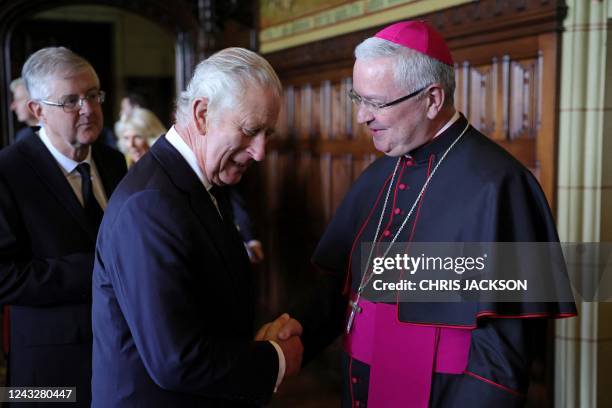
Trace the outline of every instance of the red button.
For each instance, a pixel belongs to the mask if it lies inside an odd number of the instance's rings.
[[[405,190],[406,189],[406,185],[402,183],[399,185],[399,189],[401,190]]]
[[[360,405],[360,401],[355,401],[355,407],[359,407]]]
[[[354,384],[358,383],[358,378],[354,377],[352,377],[351,380],[352,383]]]
[[[414,160],[412,158],[408,158],[407,160],[406,158],[406,166],[410,167],[414,165]]]
[[[401,213],[401,209],[400,208],[396,208],[394,211],[395,214],[399,214]]]
[[[391,234],[392,233],[388,230],[386,230],[383,232],[383,236],[386,237],[390,236]]]

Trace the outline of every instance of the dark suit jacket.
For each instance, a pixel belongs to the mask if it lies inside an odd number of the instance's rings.
[[[204,187],[182,156],[163,137],[152,147],[151,151],[134,165],[111,199],[103,220],[98,240],[93,280],[93,358],[92,407],[222,407],[260,405],[271,397],[278,371],[278,356],[270,342],[254,342],[251,276],[247,255],[229,215],[222,220]]]
[[[28,126],[23,128],[22,128],[16,132],[14,141],[15,143],[27,137],[31,134],[38,130],[40,128],[37,126],[32,127]]]
[[[22,140],[0,151],[0,303],[11,306],[11,319],[9,365],[9,384],[15,386],[77,386],[77,398],[80,406],[88,406],[90,396],[91,320],[90,316],[91,281],[96,234],[96,228],[90,224],[81,205],[56,161],[34,132]],[[126,172],[123,155],[105,146],[93,146],[92,155],[108,197]]]

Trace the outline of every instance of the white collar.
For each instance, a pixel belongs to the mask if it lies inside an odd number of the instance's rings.
[[[41,127],[38,133],[40,138],[59,165],[64,169],[66,173],[70,174],[76,168],[79,163],[63,154],[54,147],[47,134],[44,127]],[[85,162],[91,165],[91,147],[89,147],[88,152],[86,158],[81,162]]]
[[[175,129],[173,125],[166,134],[166,139],[179,153],[187,162],[188,164],[203,184],[207,191],[212,188],[212,184],[208,180],[203,173],[199,165],[195,154]]]
[[[454,114],[451,118],[436,134],[430,141],[434,140],[436,138],[440,135],[445,131],[460,118],[460,116],[459,112],[455,110]],[[407,154],[403,155],[408,158],[412,156],[411,155],[407,153]]]
[[[434,137],[435,138],[441,134],[445,131],[454,123],[460,118],[460,116],[459,112],[455,110],[455,112],[454,114],[448,122],[438,131]]]

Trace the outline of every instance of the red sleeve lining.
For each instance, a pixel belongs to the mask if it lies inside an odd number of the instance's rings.
[[[552,318],[554,319],[559,318],[563,318],[574,317],[578,315],[575,313],[551,313],[545,312],[533,313],[529,313],[514,315],[500,315],[495,312],[491,311],[481,311],[476,314],[477,318],[489,317],[496,318]]]
[[[501,389],[504,391],[519,397],[524,398],[525,396],[526,395],[516,390],[510,388],[478,375],[472,372],[465,370],[464,374],[468,375],[476,379]]]

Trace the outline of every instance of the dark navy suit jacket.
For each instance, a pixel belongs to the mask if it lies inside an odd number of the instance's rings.
[[[77,386],[77,403],[69,406],[89,406],[91,365],[91,281],[97,226],[91,225],[82,206],[54,158],[36,134],[31,132],[24,139],[0,151],[0,304],[10,305],[11,319],[8,383],[13,386]],[[92,149],[92,156],[108,197],[126,172],[125,162],[121,154],[103,145],[95,145]]]
[[[93,356],[92,407],[170,407],[251,406],[264,404],[271,397],[278,371],[278,356],[270,342],[254,342],[251,275],[248,259],[240,238],[226,211],[226,200],[220,200],[225,215],[222,221],[209,195],[196,175],[179,153],[162,137],[142,159],[132,167],[110,202],[102,224],[97,245],[93,282]]]

